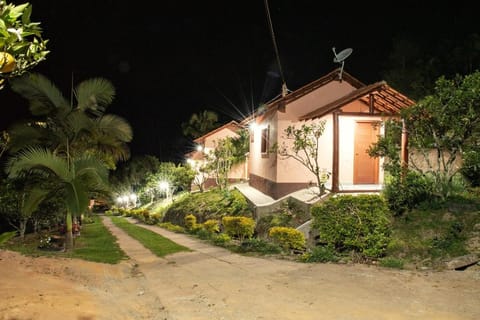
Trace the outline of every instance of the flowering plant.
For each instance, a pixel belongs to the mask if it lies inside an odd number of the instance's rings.
[[[50,236],[45,236],[40,239],[39,249],[40,248],[51,248],[53,245]]]

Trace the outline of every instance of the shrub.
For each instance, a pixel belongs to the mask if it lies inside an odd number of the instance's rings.
[[[212,219],[216,219],[220,221],[223,216],[252,216],[252,211],[249,207],[246,198],[237,190],[223,190],[212,189],[204,192],[192,193],[180,199],[176,199],[166,211],[163,218],[163,222],[171,222],[178,225],[183,225],[185,215],[189,214],[193,212],[197,218],[198,222],[203,222]]]
[[[185,216],[184,220],[185,228],[187,231],[191,231],[194,230],[197,224],[197,220],[196,216],[192,214],[189,214]]]
[[[239,252],[258,252],[264,254],[277,254],[281,252],[281,247],[274,243],[272,243],[263,239],[256,238],[252,238],[250,239],[246,239],[242,241],[241,245],[238,249]]]
[[[327,246],[316,246],[311,249],[303,254],[300,260],[303,262],[308,262],[306,263],[315,262],[319,262],[323,263],[330,262],[335,262],[339,260],[340,259],[336,256],[334,248]]]
[[[245,238],[249,238],[253,236],[255,226],[255,222],[252,218],[248,217],[238,216],[226,216],[222,218],[222,224],[224,228],[225,233],[226,233],[231,237],[238,237],[241,241]]]
[[[272,227],[269,231],[269,236],[273,241],[279,245],[285,250],[290,250],[292,249],[301,250],[305,248],[305,239],[304,234],[300,231],[294,228],[288,227]]]
[[[231,240],[230,236],[226,235],[228,234],[220,233],[222,234],[214,235],[211,239],[215,245],[224,246],[230,242]]]
[[[379,261],[380,266],[390,268],[403,269],[404,265],[404,261],[401,259],[394,258],[388,257],[390,258],[384,258]]]
[[[401,177],[390,177],[387,181],[383,193],[388,203],[389,209],[397,216],[402,214],[406,211],[410,211],[411,210],[421,203],[427,201],[432,198],[432,192],[427,180],[419,174],[412,171],[409,171],[405,177],[405,180],[402,181]]]
[[[382,196],[376,195],[341,195],[343,196],[332,197],[321,203],[312,207],[312,214],[314,218],[312,227],[318,231],[320,239],[320,243],[328,245],[334,248],[338,251],[351,250],[362,254],[367,257],[379,257],[383,255],[390,240],[391,226],[391,215],[386,202]]]
[[[219,223],[218,220],[213,219],[209,219],[203,223],[203,228],[208,232],[212,234],[217,233],[220,231]]]
[[[178,233],[184,233],[185,231],[185,230],[182,226],[176,225],[173,224],[169,222],[164,222],[166,223],[160,223],[157,225],[170,231],[172,231]]]

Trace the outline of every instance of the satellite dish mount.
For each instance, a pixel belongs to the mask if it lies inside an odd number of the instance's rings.
[[[348,48],[343,50],[337,54],[335,50],[335,47],[333,47],[332,50],[334,54],[334,57],[333,62],[338,63],[342,64],[341,65],[339,76],[339,79],[341,82],[342,78],[342,74],[344,66],[344,62],[346,58],[350,56],[353,50],[352,48]]]

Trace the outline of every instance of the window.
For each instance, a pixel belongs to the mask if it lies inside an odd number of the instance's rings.
[[[268,153],[269,141],[269,126],[265,127],[267,128],[262,128],[261,133],[261,152],[262,154],[266,154]]]

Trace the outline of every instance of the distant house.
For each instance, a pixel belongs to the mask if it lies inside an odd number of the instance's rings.
[[[244,128],[237,121],[231,121],[224,125],[211,131],[193,141],[196,145],[196,149],[186,155],[187,160],[193,167],[198,169],[204,165],[206,160],[206,155],[212,152],[217,146],[219,141],[228,137],[235,138],[239,136],[238,131]],[[233,165],[228,177],[230,182],[246,181],[248,178],[248,172],[247,161]],[[198,172],[193,183],[203,182],[206,189],[215,185],[216,185],[215,177],[211,175],[205,176],[200,172]]]
[[[249,184],[256,189],[276,199],[298,190],[315,184],[316,178],[303,165],[293,159],[283,159],[270,150],[273,144],[282,144],[284,131],[290,125],[298,126],[324,120],[326,124],[324,132],[320,139],[321,149],[319,160],[320,167],[332,173],[326,186],[333,193],[377,191],[381,190],[384,179],[381,159],[370,157],[366,152],[369,146],[377,140],[379,135],[383,135],[383,128],[380,124],[388,117],[398,116],[400,110],[413,105],[414,101],[391,87],[384,81],[366,85],[343,70],[337,69],[291,93],[285,94],[267,105],[244,122],[253,124],[250,134],[249,171]]]

